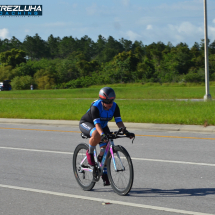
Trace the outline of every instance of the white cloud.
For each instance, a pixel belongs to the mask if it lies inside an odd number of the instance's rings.
[[[0,30],[0,38],[2,39],[9,38],[9,30],[5,28],[1,29]]]
[[[126,36],[128,36],[128,38],[132,41],[138,40],[138,38],[142,37],[138,34],[130,30],[126,32]]]
[[[149,30],[153,29],[152,25],[147,25],[146,29]]]
[[[196,26],[189,22],[183,22],[179,25],[168,25],[169,29],[174,32],[178,33],[185,36],[191,36],[195,34],[202,33],[203,29],[197,26]]]
[[[209,26],[208,27],[208,36],[211,42],[215,41],[215,27]]]
[[[200,39],[204,38],[204,31],[203,27],[201,27],[192,23],[188,22],[183,22],[177,25],[170,24],[162,25],[154,25],[151,27],[152,25],[148,25],[144,31],[144,28],[140,34],[140,39],[146,44],[154,42],[163,41],[161,42],[168,43],[168,40],[174,44],[172,45],[176,45],[181,42],[188,43],[186,44],[193,45],[195,41],[196,42],[200,42]],[[210,35],[214,35],[215,37],[215,28],[211,27],[209,29]],[[211,36],[208,37],[211,39]]]

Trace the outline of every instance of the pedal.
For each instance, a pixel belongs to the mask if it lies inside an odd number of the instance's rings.
[[[98,182],[100,178],[99,173],[99,169],[97,165],[97,163],[93,168],[93,180],[94,182]]]

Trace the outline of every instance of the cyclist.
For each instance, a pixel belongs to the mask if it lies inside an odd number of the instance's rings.
[[[89,150],[87,150],[86,154],[89,165],[93,166],[95,165],[94,154],[94,150],[97,144],[101,145],[100,146],[100,153],[98,156],[98,161],[101,162],[108,140],[106,134],[110,132],[110,131],[107,125],[110,120],[114,117],[116,123],[119,128],[122,128],[123,133],[130,138],[134,138],[134,134],[127,131],[121,118],[120,114],[120,110],[118,106],[114,101],[116,97],[115,93],[113,89],[109,87],[103,87],[99,92],[99,99],[93,102],[88,110],[82,117],[79,124],[79,127],[82,133],[90,138],[89,141]],[[107,170],[105,166],[102,177],[105,186],[110,185],[107,175]]]

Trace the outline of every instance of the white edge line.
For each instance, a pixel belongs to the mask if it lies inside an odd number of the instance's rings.
[[[183,164],[191,165],[208,166],[215,167],[215,164],[205,163],[188,162],[182,161],[163,160],[157,159],[138,158],[133,158],[133,157],[130,159],[135,160],[143,161],[160,162],[170,163]],[[73,155],[73,153],[71,152],[56,151],[44,150],[31,149],[21,148],[5,147],[0,147],[0,149],[14,150],[27,151],[38,152],[47,153],[64,154]]]
[[[40,152],[45,153],[49,153],[64,154],[71,154],[71,155],[74,153],[68,152],[57,151],[43,150],[32,149],[20,148],[6,147],[0,147],[0,149],[16,150],[25,151]]]
[[[173,163],[180,164],[195,165],[206,166],[210,166],[215,167],[215,164],[205,163],[188,162],[182,161],[178,161],[164,160],[154,159],[138,158],[132,158],[132,160],[138,160],[149,161],[160,162]]]
[[[114,204],[126,206],[142,208],[146,209],[150,209],[154,210],[170,212],[183,214],[194,215],[214,215],[212,214],[204,213],[189,211],[174,209],[163,207],[154,206],[141,204],[134,203],[128,202],[117,201],[106,199],[97,198],[71,194],[56,192],[44,190],[35,189],[22,187],[6,185],[0,184],[0,187],[5,188],[13,189],[17,190],[26,191],[37,193],[47,194],[52,195],[64,197],[86,200],[100,202],[108,202]]]

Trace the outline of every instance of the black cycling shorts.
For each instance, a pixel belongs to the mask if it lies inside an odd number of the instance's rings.
[[[79,129],[80,127],[81,132],[89,138],[91,137],[93,132],[97,129],[96,128],[94,124],[89,122],[82,122],[82,120],[79,124]],[[109,127],[107,125],[104,129],[103,127],[103,132],[106,134],[110,133]],[[99,143],[100,147],[105,145],[108,143],[103,144],[105,143]]]

